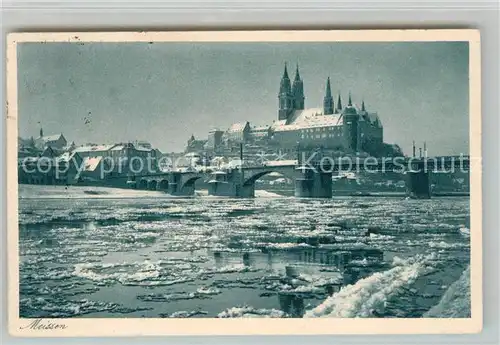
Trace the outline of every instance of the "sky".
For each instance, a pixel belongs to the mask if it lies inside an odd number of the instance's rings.
[[[182,151],[192,133],[197,138],[205,138],[211,128],[227,129],[232,123],[248,121],[253,125],[271,124],[278,116],[278,92],[285,61],[289,67],[290,78],[294,77],[297,62],[304,82],[305,108],[322,107],[326,78],[330,76],[335,104],[339,91],[345,106],[350,91],[354,103],[359,106],[364,99],[368,111],[377,112],[384,126],[384,142],[399,144],[406,154],[411,154],[412,140],[419,146],[426,142],[429,155],[451,155],[469,152],[469,119],[468,42],[388,42],[246,43],[145,43],[20,43],[18,51],[19,136],[37,138],[41,125],[45,135],[63,133],[67,140],[76,144],[120,142],[138,140],[148,141],[163,152]]]

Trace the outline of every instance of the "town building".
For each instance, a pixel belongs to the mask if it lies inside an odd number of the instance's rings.
[[[50,184],[71,184],[86,180],[100,180],[112,177],[126,176],[132,172],[158,172],[158,159],[163,155],[158,149],[152,148],[152,145],[144,141],[136,141],[132,143],[98,144],[88,144],[76,146],[74,142],[68,143],[62,134],[57,135],[43,136],[43,129],[40,129],[40,136],[36,139],[28,139],[18,138],[18,171],[19,183]]]
[[[53,149],[59,150],[63,150],[67,145],[68,144],[66,139],[62,133],[51,135],[49,135],[45,136],[42,127],[40,130],[40,136],[36,139],[35,140],[35,146],[39,148],[39,149],[43,149],[47,147],[51,147]]]
[[[74,148],[73,152],[77,152],[83,159],[92,158],[103,159],[113,168],[106,168],[112,171],[113,174],[128,174],[131,170],[136,171],[149,169],[150,166],[153,171],[158,170],[157,163],[157,158],[158,150],[144,146],[135,145],[131,143],[119,143],[115,144],[90,144],[81,146]]]
[[[218,152],[222,146],[222,143],[224,131],[218,129],[214,129],[209,132],[207,140],[205,144],[204,145],[204,149],[209,151]]]

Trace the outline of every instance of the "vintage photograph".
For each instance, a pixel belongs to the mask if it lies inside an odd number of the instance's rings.
[[[479,192],[472,175],[481,173],[470,147],[481,138],[471,135],[471,122],[480,123],[480,113],[471,114],[471,37],[434,41],[427,35],[425,40],[314,40],[314,34],[307,40],[235,40],[187,39],[95,40],[68,34],[66,39],[15,41],[16,127],[17,182],[17,195],[18,315],[29,328],[58,327],[57,319],[218,318],[368,318],[372,319],[471,318],[471,235],[475,230],[471,205],[472,194]]]

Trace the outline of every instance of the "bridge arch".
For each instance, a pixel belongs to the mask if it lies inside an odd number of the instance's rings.
[[[158,189],[162,190],[163,191],[168,191],[169,184],[168,180],[164,179],[162,180],[160,180],[158,184]]]
[[[199,175],[198,176],[194,176],[189,178],[185,181],[183,183],[181,188],[189,187],[193,187],[195,182],[203,176]]]
[[[285,178],[293,180],[295,176],[290,176],[290,174],[284,173],[281,171],[273,169],[272,169],[267,170],[258,172],[244,180],[243,186],[247,186],[254,185],[257,180],[266,175],[273,173],[277,173],[284,177]]]

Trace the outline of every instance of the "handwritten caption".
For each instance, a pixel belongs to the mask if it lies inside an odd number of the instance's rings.
[[[20,329],[42,330],[59,330],[66,329],[68,326],[62,323],[59,323],[55,321],[51,321],[44,319],[34,319],[24,326],[21,326]]]

